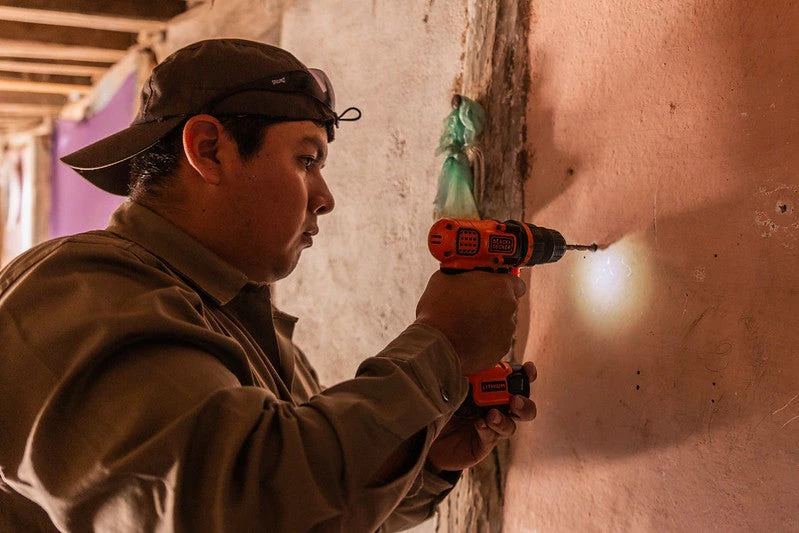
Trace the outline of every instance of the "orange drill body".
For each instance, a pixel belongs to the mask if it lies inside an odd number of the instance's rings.
[[[515,268],[557,261],[562,257],[567,248],[563,236],[557,231],[518,221],[475,220],[443,218],[432,226],[428,236],[428,246],[432,254],[440,263],[443,272],[455,272],[479,269],[497,272],[508,272]]]
[[[440,219],[434,224],[429,233],[428,242],[429,248],[434,257],[440,261],[442,270],[449,269],[460,271],[477,269],[504,270],[525,263],[533,248],[525,245],[533,239],[528,227],[524,225],[522,231],[509,231],[507,224],[492,220]]]
[[[557,231],[518,221],[475,220],[444,218],[433,224],[428,236],[428,246],[432,254],[440,263],[441,270],[449,274],[472,270],[484,270],[501,273],[516,272],[519,267],[526,267],[558,261],[568,249],[583,249],[588,247],[567,245],[562,235]],[[528,379],[521,365],[512,365],[506,362],[501,362],[491,368],[469,375],[470,393],[457,415],[471,418],[486,415],[490,409],[495,408],[507,414],[511,395],[520,394],[529,397],[530,391]]]

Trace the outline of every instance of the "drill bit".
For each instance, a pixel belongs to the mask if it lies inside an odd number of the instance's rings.
[[[565,249],[568,250],[579,250],[595,252],[598,250],[598,246],[595,242],[591,245],[578,245],[566,244]]]

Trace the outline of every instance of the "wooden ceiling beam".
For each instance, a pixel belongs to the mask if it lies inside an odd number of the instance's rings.
[[[67,64],[34,62],[28,61],[15,61],[0,59],[0,71],[42,74],[55,75],[82,76],[95,78],[103,75],[109,69],[97,66]]]
[[[33,121],[42,121],[43,117],[40,115],[29,115],[25,116],[19,115],[21,116],[0,116],[0,125],[11,125],[28,124]]]
[[[164,27],[165,21],[122,17],[109,15],[97,15],[19,7],[0,6],[0,20],[29,23],[86,28],[122,32],[137,33],[142,30],[154,31]]]
[[[12,124],[4,125],[0,124],[0,132],[7,134],[13,134],[20,133],[33,130],[39,127],[43,123],[42,119],[37,120],[33,119],[27,123],[23,124]]]
[[[22,104],[29,105],[52,106],[59,107],[65,105],[69,100],[67,96],[62,94],[44,94],[11,92],[5,91],[0,91],[0,104]]]
[[[17,133],[25,131],[32,128],[36,126],[42,122],[42,120],[32,119],[26,123],[18,123],[6,124],[0,123],[0,132],[5,133]]]
[[[187,10],[185,0],[134,1],[128,0],[0,0],[0,6],[23,8],[90,15],[110,16],[135,19],[166,21]]]
[[[66,103],[91,91],[94,82],[136,47],[138,35],[154,35],[167,27],[167,23],[193,6],[214,0],[159,0],[155,2],[123,0],[0,0],[0,133],[24,130],[58,116]]]
[[[17,122],[27,120],[30,118],[35,118],[41,116],[40,114],[5,114],[0,111],[0,121],[9,122]]]
[[[90,46],[118,50],[126,50],[136,43],[137,34],[113,31],[29,23],[0,20],[0,36],[9,40],[21,40],[75,46]]]
[[[125,56],[125,50],[116,50],[94,46],[74,46],[51,43],[42,43],[24,40],[13,40],[0,38],[0,57],[6,58],[45,59],[58,59],[109,63],[115,63]]]
[[[0,70],[0,80],[18,80],[30,82],[45,83],[53,83],[79,85],[91,85],[95,82],[90,77],[82,76],[69,76],[63,75],[41,74],[25,72],[9,72]]]
[[[55,116],[60,112],[61,106],[40,105],[30,104],[4,103],[0,103],[0,115],[15,116]]]
[[[47,94],[61,94],[65,95],[76,94],[84,94],[89,92],[93,88],[89,85],[83,85],[59,83],[37,82],[9,79],[0,79],[0,91]]]

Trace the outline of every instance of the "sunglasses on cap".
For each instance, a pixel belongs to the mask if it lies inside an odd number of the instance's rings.
[[[297,70],[257,79],[232,88],[218,95],[203,107],[203,112],[212,113],[214,108],[224,100],[236,94],[247,91],[263,91],[298,94],[312,98],[325,107],[333,117],[333,123],[337,126],[339,121],[357,121],[363,115],[357,107],[350,107],[343,111],[340,115],[335,113],[335,96],[332,85],[326,74],[321,69],[309,68],[308,71]],[[358,116],[344,118],[350,111],[356,112]]]

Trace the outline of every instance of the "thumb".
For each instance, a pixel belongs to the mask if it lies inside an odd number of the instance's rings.
[[[512,276],[513,280],[513,289],[515,296],[517,299],[524,295],[527,291],[527,288],[525,282],[517,276]]]

